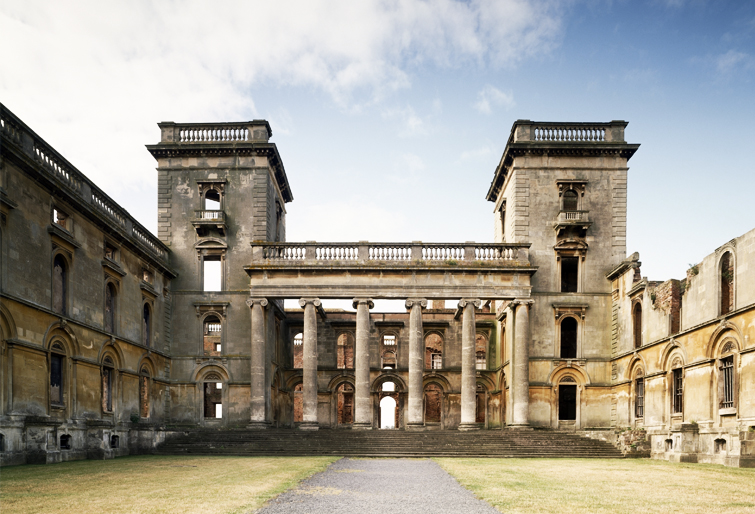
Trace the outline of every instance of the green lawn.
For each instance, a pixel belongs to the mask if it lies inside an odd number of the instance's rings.
[[[649,513],[755,513],[755,469],[742,469],[700,464],[674,464],[663,461],[643,459],[613,460],[583,459],[456,459],[440,458],[435,460],[464,486],[505,513],[553,513],[564,514],[585,513],[626,514]]]
[[[3,514],[20,513],[62,513],[93,514],[116,513],[245,513],[258,508],[267,500],[294,485],[304,478],[322,470],[337,458],[325,457],[274,457],[268,458],[248,457],[133,456],[104,461],[80,461],[49,465],[21,466],[0,469],[0,510]]]

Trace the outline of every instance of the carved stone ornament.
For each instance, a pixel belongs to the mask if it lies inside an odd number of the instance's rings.
[[[265,298],[248,298],[246,301],[247,306],[251,308],[256,303],[263,307],[263,308],[267,306],[269,301]]]
[[[417,304],[418,305],[422,308],[426,308],[428,303],[427,304],[427,299],[421,298],[414,298],[412,299],[407,299],[405,302],[405,308],[407,309],[411,309],[413,305]]]
[[[321,302],[319,298],[301,298],[299,301],[299,305],[303,308],[309,303],[310,303],[315,307],[319,307],[321,306]]]
[[[473,304],[476,309],[479,309],[481,305],[481,300],[479,299],[474,299],[464,298],[459,301],[458,306],[458,307],[463,309],[465,307],[469,304]]]
[[[721,354],[733,353],[735,350],[735,345],[732,341],[728,341],[723,347],[721,351]]]
[[[374,303],[372,299],[370,298],[354,298],[352,302],[352,307],[356,309],[358,304],[367,304],[369,309],[373,309],[374,307]]]

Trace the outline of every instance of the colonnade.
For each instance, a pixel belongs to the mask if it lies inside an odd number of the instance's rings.
[[[371,298],[354,298],[353,305],[356,310],[356,331],[354,355],[355,383],[353,429],[368,429],[372,427],[372,408],[370,395],[369,340],[370,309],[375,308]],[[424,332],[422,322],[422,311],[428,304],[426,298],[410,298],[404,303],[409,313],[409,353],[407,430],[424,426],[423,398],[424,352]],[[508,305],[515,314],[514,321],[516,327],[514,344],[512,393],[513,413],[512,426],[528,426],[529,394],[529,308],[530,300],[517,300]],[[462,312],[461,418],[459,430],[476,430],[476,332],[475,309],[481,307],[481,299],[463,298],[458,305]],[[266,395],[268,388],[265,383],[266,349],[264,311],[269,301],[263,298],[249,298],[246,303],[251,309],[251,417],[250,428],[265,428],[269,423],[266,418]],[[299,303],[304,310],[303,329],[303,419],[300,429],[318,430],[317,411],[317,308],[321,306],[320,298],[300,298]]]

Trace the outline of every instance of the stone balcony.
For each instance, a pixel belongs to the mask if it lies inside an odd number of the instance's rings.
[[[214,229],[219,231],[223,235],[225,235],[226,227],[226,216],[224,211],[220,210],[195,210],[195,215],[192,220],[192,224],[195,228],[197,232],[197,235],[201,237],[205,235],[208,229]]]
[[[566,228],[571,227],[577,227],[584,231],[585,231],[590,227],[592,223],[589,219],[589,211],[583,210],[577,210],[575,211],[560,211],[553,226],[557,233],[559,233]]]

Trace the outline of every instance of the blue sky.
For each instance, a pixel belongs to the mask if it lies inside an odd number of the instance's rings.
[[[431,2],[133,2],[118,4],[95,2],[23,2],[0,0],[0,100],[149,228],[156,229],[156,177],[154,161],[143,147],[159,140],[158,122],[269,120],[296,199],[288,207],[288,240],[455,241],[492,241],[492,206],[484,198],[514,120],[581,121],[628,120],[627,141],[643,145],[629,164],[628,253],[640,251],[644,274],[652,280],[684,277],[686,268],[725,242],[755,227],[750,198],[755,182],[755,166],[749,152],[755,145],[755,3],[695,0],[528,2],[519,1]]]

